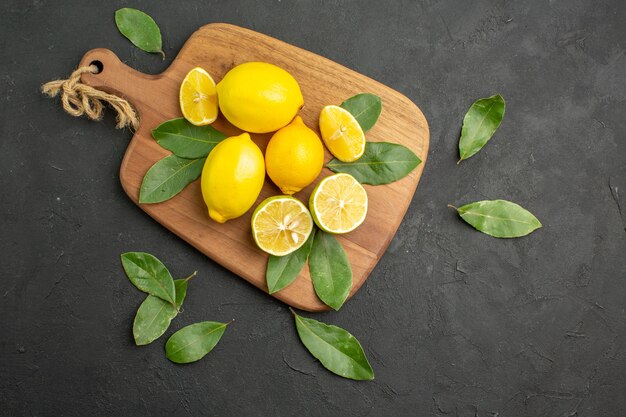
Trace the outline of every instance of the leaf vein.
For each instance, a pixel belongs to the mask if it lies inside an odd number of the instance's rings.
[[[339,349],[329,342],[322,338],[317,334],[308,326],[306,324],[300,317],[296,315],[297,318],[302,325],[312,334],[324,343],[331,347],[338,352],[349,359],[352,363],[356,364],[361,369],[365,370],[361,364],[359,364],[356,360]]]
[[[180,165],[178,169],[173,173],[165,179],[155,187],[153,189],[150,193],[151,194],[155,192],[166,183],[171,179],[177,175],[182,171],[202,158],[197,158],[199,159],[194,159],[190,162],[184,165]]]
[[[182,346],[177,350],[171,352],[170,356],[172,356],[178,353],[184,349],[196,343],[201,342],[203,338],[207,336],[224,327],[225,327],[225,324],[223,324],[206,333],[201,335],[194,340],[187,344]]]
[[[467,214],[479,216],[487,218],[490,218],[498,220],[508,221],[530,225],[534,223],[535,222],[528,222],[520,220],[517,220],[513,218],[507,218],[495,216],[488,215],[470,211],[466,211],[461,214]]]
[[[362,162],[340,163],[328,163],[326,167],[336,167],[334,166],[341,167],[345,166],[370,165],[383,165],[407,163],[418,162],[414,160],[392,160],[390,161],[384,161]]]

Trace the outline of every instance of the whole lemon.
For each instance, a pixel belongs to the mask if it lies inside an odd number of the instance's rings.
[[[255,133],[265,133],[275,131],[288,124],[294,117],[303,104],[304,100],[298,82],[285,70],[272,64],[261,62],[248,62],[237,66],[230,70],[217,85],[217,91],[220,110],[229,122],[242,130]]]
[[[324,149],[321,141],[316,133],[305,125],[301,117],[297,116],[293,122],[277,131],[269,141],[266,151],[266,167],[268,175],[284,194],[290,195],[299,191],[314,181],[321,172],[324,161]]]
[[[204,165],[201,178],[201,187],[204,200],[208,208],[209,216],[214,220],[220,223],[243,215],[255,202],[263,186],[265,174],[263,154],[256,144],[252,141],[248,133],[244,133],[238,136],[229,137],[218,144],[210,153]]]

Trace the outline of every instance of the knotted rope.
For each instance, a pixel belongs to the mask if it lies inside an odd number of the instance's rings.
[[[109,104],[117,112],[117,121],[116,128],[120,129],[129,126],[134,130],[137,130],[139,126],[139,120],[136,112],[129,102],[118,96],[107,93],[80,82],[80,78],[83,73],[90,73],[95,74],[99,72],[98,66],[93,65],[80,67],[73,72],[67,80],[56,80],[48,82],[42,85],[42,92],[50,97],[54,97],[61,93],[61,100],[65,111],[72,116],[78,117],[85,115],[92,120],[100,120],[103,112],[103,101]]]

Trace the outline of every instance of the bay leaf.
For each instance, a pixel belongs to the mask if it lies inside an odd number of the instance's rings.
[[[121,255],[122,264],[126,274],[131,282],[140,290],[166,301],[173,306],[175,305],[175,286],[171,274],[162,262],[152,255],[144,252],[128,252]]]
[[[165,301],[155,296],[149,295],[140,306],[136,314],[133,325],[133,333],[136,345],[147,345],[160,337],[169,327],[172,320],[176,317],[180,310],[185,299],[188,286],[188,280],[196,274],[194,273],[188,278],[174,280],[175,289],[176,293],[175,298],[176,307]]]
[[[402,145],[386,142],[367,142],[363,156],[354,162],[343,162],[335,158],[330,161],[326,166],[332,171],[337,173],[341,172],[350,174],[363,184],[378,185],[390,183],[398,180],[407,175],[421,163],[421,160],[410,150]]]
[[[464,118],[459,145],[460,161],[464,160],[472,156],[482,149],[491,138],[499,126],[503,118],[505,111],[505,101],[501,95],[495,95],[488,98],[483,98],[474,102],[466,114]]]
[[[227,136],[210,126],[196,126],[187,121],[185,118],[177,118],[164,122],[152,130],[152,135],[159,145],[181,158],[193,159],[206,157],[215,146]]]
[[[147,14],[139,10],[131,8],[122,8],[115,11],[115,21],[119,31],[137,47],[147,52],[154,53],[160,53],[165,60],[165,55],[162,49],[162,39],[160,29],[154,20]]]
[[[302,342],[312,355],[320,361],[322,365],[330,371],[342,377],[357,380],[374,380],[374,373],[358,340],[351,334],[342,328],[298,315],[292,310],[295,317],[295,321],[298,334]]]
[[[485,200],[468,204],[458,208],[451,206],[456,209],[461,218],[478,230],[494,237],[501,238],[512,238],[524,236],[543,226],[534,215],[522,207],[515,203],[504,200]]]
[[[231,323],[221,323],[209,321],[204,321],[187,326],[174,333],[168,340],[166,344],[166,357],[171,361],[177,363],[187,363],[194,362],[202,358],[214,348],[221,338],[226,328]]]
[[[351,113],[358,122],[364,132],[370,130],[376,123],[382,111],[382,101],[380,97],[369,93],[360,93],[344,101],[340,106]]]
[[[320,300],[335,310],[339,310],[348,296],[352,287],[352,272],[350,264],[346,254],[341,245],[333,235],[317,229],[314,237],[309,257],[309,268],[311,277],[315,291]]]
[[[178,279],[174,280],[175,290],[175,299],[176,309],[180,310],[185,299],[188,287],[188,280],[191,278],[189,277],[185,279]],[[196,273],[194,272],[191,277],[195,276]]]
[[[272,294],[290,285],[295,279],[304,266],[309,256],[315,233],[314,228],[304,245],[295,251],[285,256],[279,256],[269,255],[266,273],[266,280],[269,293]]]
[[[177,309],[172,304],[152,295],[149,295],[140,306],[136,314],[133,325],[133,334],[136,345],[140,346],[149,344],[160,337],[168,328],[172,320],[178,313]]]
[[[206,158],[194,159],[187,159],[178,157],[174,155],[170,155],[160,160],[153,165],[144,176],[140,190],[139,202],[143,204],[150,203],[157,203],[165,201],[174,196],[184,189],[187,185],[197,179],[201,174]]]

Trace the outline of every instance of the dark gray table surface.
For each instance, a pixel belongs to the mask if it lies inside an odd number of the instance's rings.
[[[11,0],[0,6],[0,38],[3,54],[0,66],[0,220],[2,268],[0,291],[0,415],[5,416],[540,416],[626,416],[626,1],[573,1],[268,1],[110,2]],[[58,100],[45,99],[39,92],[40,83],[69,74],[86,51],[97,46],[113,49],[125,63],[148,74],[164,71],[193,30],[209,22],[228,22],[259,31],[329,58],[397,89],[416,103],[426,115],[431,129],[431,150],[419,188],[393,242],[365,285],[341,311],[308,316],[344,327],[360,339],[377,375],[373,382],[346,381],[326,371],[301,345],[287,307],[228,272],[156,223],[129,200],[119,184],[118,169],[132,132],[115,130],[111,109],[100,123],[65,115]],[[184,311],[163,338],[146,347],[134,347],[131,330],[133,317],[144,296],[125,279],[118,256],[129,250],[148,251],[162,258],[177,277],[200,271],[191,283]],[[499,240],[480,233],[463,223],[447,205],[499,198],[516,201],[536,214],[545,227],[521,239]],[[504,121],[491,142],[476,156],[456,166],[458,138],[463,115],[475,99],[500,92],[508,102]],[[203,320],[225,321],[236,318],[215,350],[199,362],[185,366],[172,364],[164,357],[164,340],[181,326]],[[149,12],[161,26],[167,60],[139,51],[117,32],[113,11],[127,5]]]

